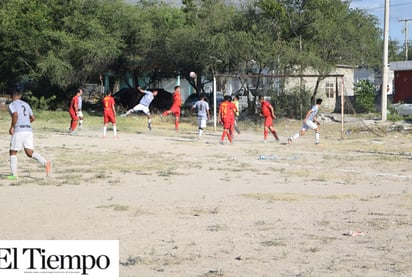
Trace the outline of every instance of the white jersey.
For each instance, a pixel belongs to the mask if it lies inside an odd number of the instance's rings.
[[[197,110],[198,117],[202,119],[208,119],[207,112],[209,109],[209,105],[206,101],[200,100],[193,105],[193,108],[196,108]]]
[[[319,109],[318,105],[314,105],[311,109],[312,112],[310,114],[308,118],[308,121],[314,121],[315,118],[319,110]]]
[[[33,112],[30,106],[25,102],[19,99],[17,99],[9,104],[9,111],[10,115],[13,115],[13,113],[17,112],[18,116],[18,118],[16,124],[14,128],[14,132],[28,132],[26,131],[32,132],[32,130],[30,118],[33,114]]]
[[[78,109],[79,111],[82,110],[82,97],[83,96],[79,95],[78,100]]]
[[[154,98],[153,93],[150,91],[144,91],[144,95],[145,94],[140,101],[141,102],[139,104],[143,105],[147,107],[149,107],[151,103]]]

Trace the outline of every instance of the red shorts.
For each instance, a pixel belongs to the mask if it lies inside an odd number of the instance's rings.
[[[179,117],[180,115],[180,110],[181,112],[180,106],[172,106],[170,110],[173,114],[174,116]]]
[[[114,114],[112,113],[114,112],[104,112],[104,124],[106,124],[110,122],[110,123],[114,124],[116,123],[116,119]]]
[[[266,116],[268,117],[265,117],[264,127],[268,127],[273,125],[273,118],[270,116]]]
[[[74,121],[78,121],[79,119],[76,112],[74,110],[70,109],[69,108],[69,113],[70,115],[72,120]]]
[[[223,119],[223,128],[226,129],[231,129],[233,126],[233,120],[229,119],[225,119],[224,121]]]

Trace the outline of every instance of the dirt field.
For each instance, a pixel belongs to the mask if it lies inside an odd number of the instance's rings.
[[[276,123],[282,143],[271,141],[264,145],[261,126],[245,128],[232,145],[219,145],[221,130],[214,132],[210,126],[201,141],[197,139],[196,126],[188,124],[178,133],[174,132],[170,117],[170,124],[159,127],[155,122],[151,133],[141,126],[125,134],[120,127],[120,139],[112,139],[110,129],[108,138],[102,140],[100,127],[86,127],[76,136],[70,136],[64,130],[47,128],[35,131],[36,150],[53,162],[52,177],[44,178],[44,169],[19,152],[19,181],[4,180],[9,173],[8,154],[9,136],[3,127],[0,134],[1,152],[0,172],[2,177],[0,189],[1,240],[31,239],[60,240],[107,239],[120,241],[120,277],[150,276],[412,276],[412,134],[400,132],[381,132],[387,128],[368,128],[347,124],[348,133],[342,140],[339,123],[325,122],[321,125],[321,145],[314,145],[314,133],[310,132],[290,145],[285,145],[287,138],[300,128],[301,122],[285,120]],[[350,231],[361,232],[361,236],[346,236]]]

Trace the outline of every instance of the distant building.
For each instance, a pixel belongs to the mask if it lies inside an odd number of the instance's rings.
[[[408,103],[412,103],[412,61],[402,61],[398,62],[390,62],[390,69],[394,71],[394,88],[393,103],[398,103],[403,102]]]

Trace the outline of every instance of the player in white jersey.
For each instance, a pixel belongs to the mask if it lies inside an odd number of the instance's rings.
[[[137,88],[139,92],[144,94],[144,95],[140,100],[138,104],[131,109],[126,112],[125,114],[121,115],[123,117],[128,116],[130,113],[135,112],[141,111],[145,113],[147,117],[148,129],[150,130],[152,129],[151,124],[151,119],[149,107],[155,96],[156,97],[159,91],[155,90],[151,91],[141,89],[139,86],[138,88]]]
[[[203,94],[200,95],[200,100],[198,101],[192,106],[191,110],[197,109],[198,123],[198,138],[200,139],[202,138],[203,130],[206,126],[207,124],[207,120],[210,120],[209,106],[208,102],[205,101],[206,96]]]
[[[304,135],[308,129],[313,129],[315,132],[315,143],[319,145],[320,139],[320,123],[316,118],[316,116],[319,110],[319,108],[322,102],[322,99],[317,99],[315,105],[308,111],[304,120],[303,123],[301,131],[296,133],[296,134],[288,139],[288,144],[290,144],[296,139],[300,136]]]
[[[7,178],[10,180],[14,180],[18,179],[17,174],[17,152],[23,148],[27,156],[36,160],[46,168],[46,176],[50,175],[51,167],[51,163],[45,159],[38,153],[33,150],[34,149],[33,134],[31,124],[35,119],[32,109],[27,103],[21,100],[21,92],[15,90],[11,95],[12,101],[9,105],[9,112],[11,116],[11,125],[9,131],[11,136],[9,155],[10,153],[10,162],[11,174]]]

